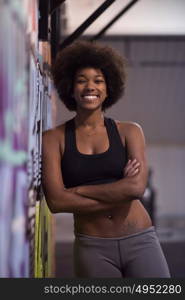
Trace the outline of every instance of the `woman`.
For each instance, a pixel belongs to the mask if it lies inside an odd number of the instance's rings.
[[[75,117],[56,128],[46,131],[43,136],[43,153],[42,176],[44,192],[49,207],[52,213],[70,212],[74,214],[74,231],[75,235],[74,252],[74,263],[76,276],[88,278],[105,277],[169,277],[169,270],[150,218],[140,201],[146,187],[147,175],[147,165],[145,151],[145,140],[141,126],[132,122],[121,122],[105,117],[103,111],[118,101],[124,91],[125,85],[125,60],[112,48],[95,43],[87,42],[77,42],[59,52],[53,67],[53,77],[59,96],[68,109],[76,112]]]

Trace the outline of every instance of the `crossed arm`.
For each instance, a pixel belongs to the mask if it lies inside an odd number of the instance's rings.
[[[124,203],[124,202],[133,200],[141,197],[145,189],[147,177],[147,169],[145,155],[145,147],[144,136],[141,128],[137,125],[133,124],[129,124],[127,140],[127,145],[130,161],[127,165],[125,171],[127,173],[125,178],[113,183],[88,186],[82,186],[69,189],[64,188],[60,166],[61,164],[60,146],[56,134],[51,131],[46,132],[43,136],[42,159],[42,184],[47,203],[52,213],[63,212],[69,212],[81,214],[85,214],[95,212],[108,210]],[[133,161],[134,157],[137,161]]]
[[[78,194],[79,195],[92,198],[105,203],[121,203],[132,200],[141,198],[144,192],[144,185],[140,184],[140,178],[141,176],[140,171],[136,176],[124,178],[112,183],[96,185],[81,186],[74,188],[68,190],[70,190]]]

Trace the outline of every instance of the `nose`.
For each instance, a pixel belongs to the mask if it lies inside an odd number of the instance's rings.
[[[88,91],[93,91],[95,88],[93,82],[89,81],[86,83],[85,89]]]

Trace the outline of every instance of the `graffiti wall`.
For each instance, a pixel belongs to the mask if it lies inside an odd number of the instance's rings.
[[[42,48],[39,44],[38,37],[38,2],[25,0],[12,0],[8,1],[0,1],[0,8],[1,13],[0,24],[0,77],[0,179],[1,185],[0,208],[0,277],[43,277],[52,276],[53,272],[53,241],[51,241],[53,222],[44,199],[41,188],[41,160],[42,130],[51,126],[51,105],[50,88],[51,84],[47,74],[42,67],[43,65]]]

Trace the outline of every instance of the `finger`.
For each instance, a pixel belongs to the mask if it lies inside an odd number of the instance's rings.
[[[132,170],[135,170],[131,167],[128,167],[124,169],[124,173],[125,175],[129,174]]]
[[[125,168],[131,167],[135,165],[137,163],[139,163],[135,160],[129,160],[126,165]]]
[[[127,163],[128,164],[135,162],[136,162],[136,159],[129,159]]]
[[[129,159],[125,167],[125,168],[135,164],[136,162],[137,164],[137,160],[136,159],[130,160],[132,159]]]
[[[125,168],[124,171],[124,176],[127,176],[128,172]]]
[[[133,163],[137,162],[137,159],[135,158],[130,161]]]
[[[135,169],[139,167],[141,165],[139,164],[141,163],[137,162],[133,165],[131,166]]]
[[[131,164],[131,160],[128,160],[128,161],[125,167],[129,166]]]
[[[138,162],[134,164],[129,166],[128,169],[129,171],[134,170],[139,167],[140,167],[140,163]]]
[[[140,163],[135,159],[131,160],[129,159],[124,169],[124,175],[126,176],[131,172],[140,166]]]
[[[132,177],[138,174],[139,173],[139,169],[137,169],[132,172],[127,174],[127,177]]]
[[[139,165],[137,167],[129,169],[127,172],[128,175],[132,175],[137,169],[140,170]]]
[[[139,161],[135,159],[132,161],[131,161],[130,165],[134,165],[138,163],[139,163]]]
[[[129,176],[133,176],[139,173],[139,168],[138,168],[133,171],[129,173]]]
[[[125,168],[126,173],[131,172],[138,168],[140,165],[140,163],[139,162],[135,163],[137,164],[131,165]]]
[[[127,177],[129,177],[134,175],[139,171],[136,171],[140,169],[137,168],[135,169],[131,169],[125,172],[124,171],[124,176]]]
[[[134,167],[130,164],[129,164],[125,166],[124,170],[128,172],[128,170],[133,168]]]

